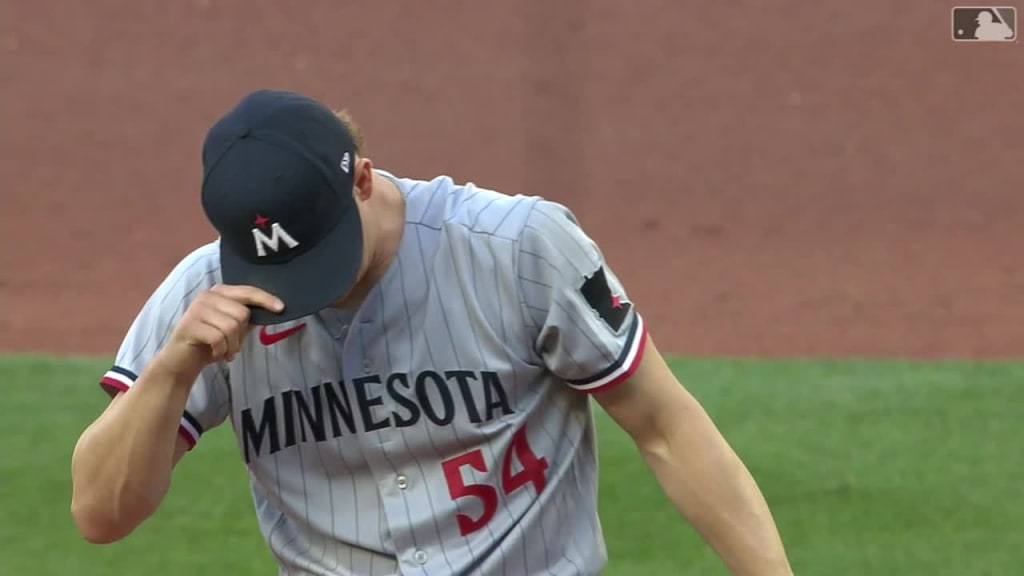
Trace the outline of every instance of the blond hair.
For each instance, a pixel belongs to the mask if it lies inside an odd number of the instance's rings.
[[[350,114],[347,109],[341,109],[334,112],[337,117],[342,123],[353,139],[355,146],[355,152],[358,156],[362,154],[365,144],[363,133]]]

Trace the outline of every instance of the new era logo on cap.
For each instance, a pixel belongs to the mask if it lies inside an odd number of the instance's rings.
[[[349,174],[350,172],[351,157],[349,152],[345,152],[340,163],[340,167],[344,173]]]

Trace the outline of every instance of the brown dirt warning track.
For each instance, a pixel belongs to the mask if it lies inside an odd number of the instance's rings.
[[[369,154],[378,165],[405,176],[427,177],[442,173],[504,191],[543,195],[572,206],[628,288],[663,350],[698,355],[1017,356],[1024,346],[1024,48],[1019,44],[963,44],[950,40],[950,5],[923,0],[806,3],[796,1],[707,3],[656,1],[421,2],[222,0],[189,1],[81,0],[56,3],[1,0],[0,13],[0,350],[111,354],[147,295],[181,255],[213,237],[198,203],[200,145],[207,125],[245,93],[260,86],[298,90],[352,110],[369,135]]]

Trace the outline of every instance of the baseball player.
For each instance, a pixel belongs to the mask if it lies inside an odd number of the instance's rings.
[[[593,575],[602,572],[607,557],[597,510],[598,475],[592,397],[630,434],[671,502],[737,575],[791,574],[777,529],[757,485],[695,399],[678,383],[651,341],[642,318],[598,249],[566,207],[539,197],[504,194],[443,177],[426,180],[402,178],[374,167],[362,151],[362,138],[354,124],[313,99],[292,92],[260,90],[246,96],[211,127],[203,145],[202,205],[219,238],[185,256],[139,311],[101,385],[114,399],[80,437],[72,458],[74,520],[87,541],[102,543],[122,539],[156,510],[169,487],[173,466],[211,429],[229,420],[248,471],[257,520],[282,574],[327,576],[444,575]]]

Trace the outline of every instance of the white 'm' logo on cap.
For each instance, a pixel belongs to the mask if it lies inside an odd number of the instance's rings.
[[[351,161],[349,152],[345,152],[341,160],[340,164],[340,168],[347,174],[349,173],[350,169],[350,163]]]
[[[257,251],[258,257],[265,257],[267,254],[266,248],[270,248],[273,252],[278,252],[280,247],[280,242],[283,241],[288,248],[295,248],[299,243],[278,223],[271,224],[271,233],[269,237],[262,232],[259,228],[253,228],[252,232]]]

